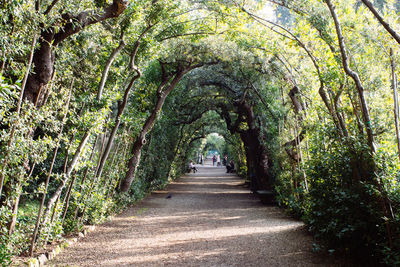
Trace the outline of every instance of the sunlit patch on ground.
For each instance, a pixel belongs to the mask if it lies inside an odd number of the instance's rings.
[[[289,218],[276,207],[262,205],[258,199],[245,188],[238,185],[242,182],[238,177],[226,176],[224,168],[200,168],[198,173],[189,175],[170,185],[163,191],[159,191],[119,216],[109,223],[100,226],[96,232],[69,248],[52,263],[57,265],[102,266],[336,266],[331,260],[312,253],[312,238],[306,233],[303,223]],[[165,197],[171,195],[170,199]]]

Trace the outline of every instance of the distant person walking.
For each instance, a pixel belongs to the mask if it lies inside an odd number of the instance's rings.
[[[217,166],[221,166],[221,161],[219,153],[217,156],[216,162],[217,160]]]
[[[213,163],[213,166],[215,166],[216,160],[216,156],[214,155],[212,159]]]

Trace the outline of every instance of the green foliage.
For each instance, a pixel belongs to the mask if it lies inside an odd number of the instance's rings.
[[[10,239],[7,234],[8,232],[7,225],[7,221],[11,216],[11,211],[5,206],[4,206],[0,208],[0,231],[1,229],[0,236],[0,262],[1,266],[8,266],[11,261],[11,257],[13,256],[13,249],[11,248],[11,244]]]
[[[188,161],[197,159],[198,154],[214,149],[234,160],[238,174],[245,178],[254,173],[255,165],[245,156],[250,156],[242,138],[245,131],[256,130],[259,143],[258,151],[263,150],[268,171],[275,180],[276,199],[294,216],[303,219],[318,238],[320,248],[363,257],[366,253],[376,262],[391,265],[400,265],[400,219],[399,164],[393,119],[393,98],[388,49],[394,48],[394,64],[400,63],[398,46],[365,6],[356,1],[334,1],[350,58],[350,67],[358,73],[364,86],[364,95],[370,114],[377,152],[373,154],[367,145],[360,96],[352,79],[344,73],[333,20],[324,1],[286,0],[268,12],[265,1],[131,1],[125,11],[117,18],[85,27],[53,48],[56,73],[50,83],[42,87],[47,103],[39,108],[29,101],[23,101],[20,114],[16,107],[27,65],[32,37],[53,28],[57,33],[61,31],[63,17],[87,10],[93,14],[111,1],[78,1],[58,2],[48,14],[43,14],[51,1],[40,1],[39,12],[35,9],[35,0],[0,3],[0,161],[5,180],[0,203],[0,262],[7,265],[12,255],[27,253],[43,192],[46,204],[62,184],[63,189],[55,204],[48,209],[44,207],[47,218],[42,218],[36,243],[38,247],[79,229],[85,224],[101,223],[109,216],[140,200],[151,191],[162,188],[186,171]],[[158,87],[163,80],[160,62],[166,63],[166,72],[172,75],[182,64],[217,63],[188,72],[168,97],[155,125],[146,137],[147,143],[142,150],[141,160],[129,193],[120,193],[117,188],[124,177],[133,144],[154,106]],[[374,1],[387,22],[397,30],[399,1]],[[116,116],[129,81],[138,73],[129,66],[136,41],[140,42],[134,62],[142,76],[134,83],[125,109],[116,122]],[[97,97],[100,79],[111,54],[121,41],[121,35],[126,45],[111,64],[103,94]],[[101,157],[112,129],[119,122],[119,127],[101,176],[96,175]],[[297,97],[302,106],[301,110],[293,110],[293,99],[287,95],[295,85],[298,90]],[[257,18],[243,10],[262,16],[269,13],[279,14],[277,20]],[[10,236],[8,227],[13,219],[13,208],[17,208],[16,227]],[[243,102],[251,107],[252,116],[243,112]],[[77,159],[69,178],[67,172],[75,155]],[[76,151],[85,136],[89,136],[82,151]],[[50,168],[55,149],[59,149],[50,174]],[[293,146],[289,145],[302,132],[302,139]],[[66,107],[71,85],[72,89],[70,106]],[[48,175],[50,180],[47,192],[44,187]]]
[[[353,163],[358,165],[359,169],[363,160],[362,155],[368,154],[368,148],[361,144],[348,146],[342,146],[341,142],[335,138],[329,144],[329,149],[323,151],[319,148],[317,140],[314,140],[312,148],[313,157],[304,163],[304,168],[309,182],[308,187],[310,191],[306,191],[304,185],[293,188],[295,181],[300,181],[301,177],[291,177],[290,172],[284,172],[280,177],[280,183],[276,187],[278,199],[282,205],[287,206],[289,211],[297,217],[302,217],[307,224],[310,230],[327,250],[349,255],[366,264],[373,261],[377,264],[381,262],[390,265],[398,261],[397,249],[400,244],[395,237],[399,231],[398,216],[391,217],[390,212],[381,204],[390,202],[392,209],[400,204],[398,199],[399,189],[394,187],[389,192],[387,187],[379,189],[376,184],[381,182],[371,180],[363,181],[355,178]],[[399,174],[397,169],[387,161],[387,154],[379,153],[376,160],[380,174],[374,178],[391,183],[395,182]],[[393,244],[388,244],[389,234]],[[388,226],[391,232],[387,233]]]
[[[206,138],[206,144],[204,148],[203,149],[204,152],[207,156],[209,153],[209,151],[216,151],[221,155],[223,156],[224,152],[226,151],[225,146],[225,142],[224,138],[216,133],[210,133]]]
[[[3,235],[1,235],[0,238],[0,262],[1,266],[9,266],[11,263],[11,252],[8,246],[9,241],[8,240],[7,236]]]

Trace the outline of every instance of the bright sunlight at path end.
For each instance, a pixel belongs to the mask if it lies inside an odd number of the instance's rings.
[[[67,249],[47,265],[54,266],[337,266],[331,259],[312,253],[312,238],[307,234],[303,224],[288,217],[276,207],[265,206],[242,185],[244,181],[234,175],[225,173],[224,167],[201,166],[196,174],[189,174],[168,186],[165,191],[158,191],[106,224],[99,226],[96,230]],[[172,193],[171,199],[166,197]]]

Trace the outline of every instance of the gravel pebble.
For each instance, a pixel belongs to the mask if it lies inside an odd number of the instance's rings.
[[[165,190],[155,192],[149,197],[115,217],[112,221],[99,226],[84,238],[72,245],[47,264],[49,266],[339,266],[338,261],[312,252],[313,239],[307,232],[303,223],[290,218],[277,207],[264,205],[242,185],[244,181],[232,174],[226,174],[224,167],[198,167],[199,171],[195,174],[189,174],[170,184]]]

